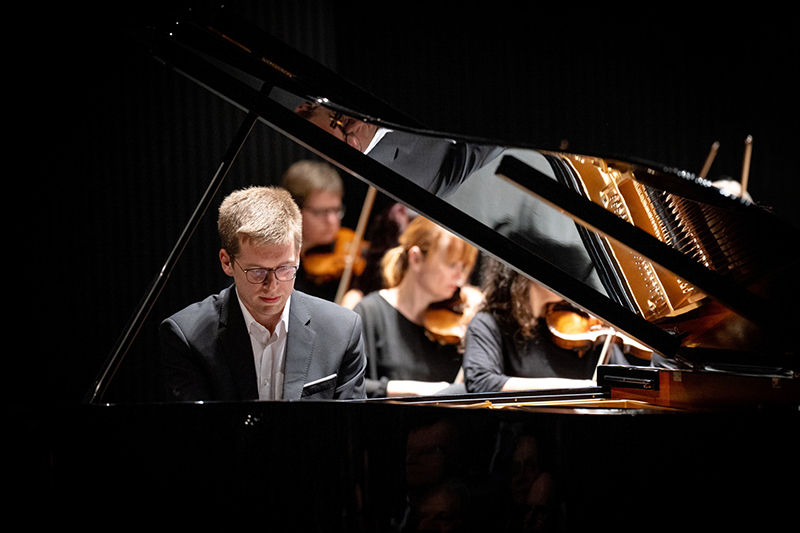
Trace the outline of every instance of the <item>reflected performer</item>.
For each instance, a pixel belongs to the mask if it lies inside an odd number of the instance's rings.
[[[364,376],[366,361],[363,350],[360,316],[335,304],[294,290],[294,280],[299,263],[302,244],[302,226],[300,210],[287,191],[276,187],[252,187],[234,192],[224,199],[219,209],[218,228],[222,246],[219,252],[219,261],[224,272],[233,279],[233,285],[219,293],[189,306],[163,321],[160,328],[162,360],[168,398],[174,401],[230,401],[253,400],[345,399],[365,397]]]
[[[433,340],[424,325],[426,314],[432,304],[450,299],[463,287],[476,261],[478,250],[424,217],[416,216],[399,239],[399,245],[386,253],[383,262],[386,288],[366,295],[353,309],[362,316],[365,347],[368,360],[367,389],[370,397],[429,395],[463,389],[463,385],[454,385],[461,366],[461,355],[457,344],[443,343]]]
[[[458,533],[478,531],[471,527],[469,516],[471,503],[469,490],[464,483],[457,480],[449,480],[432,487],[421,497],[410,519],[410,524],[402,531],[432,533]]]
[[[295,112],[301,116],[419,186],[439,197],[446,197],[454,193],[471,174],[499,156],[503,149],[497,146],[466,142],[459,142],[433,135],[426,135],[385,128],[349,117],[316,103],[305,102],[296,107]]]
[[[508,533],[517,532],[527,532],[550,531],[554,530],[553,495],[554,486],[552,475],[545,467],[538,439],[534,435],[522,433],[516,437],[513,454],[510,487],[512,507],[509,519],[504,530]]]
[[[283,175],[281,184],[290,194],[301,210],[303,221],[303,240],[300,265],[295,282],[295,288],[301,291],[330,301],[334,301],[341,277],[348,260],[353,260],[355,273],[359,273],[365,264],[361,254],[357,252],[351,256],[354,234],[353,230],[340,226],[345,210],[343,203],[344,189],[343,182],[337,170],[330,164],[320,161],[303,160],[292,164]]]
[[[585,387],[595,385],[592,380],[602,346],[600,345],[584,354],[560,347],[552,341],[544,319],[548,304],[562,302],[562,298],[493,258],[488,258],[482,271],[484,303],[469,325],[465,339],[464,370],[467,392],[487,392]],[[611,346],[611,364],[622,364],[624,356],[618,347]]]
[[[458,426],[450,420],[444,419],[425,425],[421,425],[410,430],[407,439],[405,467],[407,488],[412,500],[424,490],[440,483],[459,474],[464,465],[461,464],[460,439]]]
[[[462,477],[465,466],[462,462],[460,431],[457,425],[450,420],[444,419],[410,429],[407,440],[405,466],[406,470],[407,498],[404,518],[397,529],[402,532],[457,532],[468,531],[470,506],[468,489]]]
[[[316,103],[304,102],[295,108],[296,114],[345,142],[352,147],[364,153],[369,153],[386,132],[386,130],[381,130],[375,125],[349,117]]]
[[[575,224],[558,210],[537,199],[495,175],[502,156],[512,156],[551,178],[555,179],[550,162],[538,151],[452,140],[447,137],[387,129],[345,116],[319,104],[305,103],[296,107],[296,113],[419,186],[441,198],[481,222],[528,249],[534,249],[547,260],[566,270],[572,271],[576,277],[601,292],[605,292]]]

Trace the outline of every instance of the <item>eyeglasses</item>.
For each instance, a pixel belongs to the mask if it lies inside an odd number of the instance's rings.
[[[241,267],[238,262],[234,260],[236,263],[245,274],[246,279],[249,283],[256,284],[262,284],[267,280],[270,272],[273,272],[275,277],[279,281],[290,281],[295,279],[298,266],[282,266],[275,269],[261,268],[262,267],[256,268],[245,269]]]
[[[330,126],[334,133],[337,129],[341,131],[347,144],[353,146],[363,153],[363,147],[359,138],[353,133],[347,131],[343,119],[344,115],[340,112],[332,112],[330,115]]]
[[[360,151],[364,151],[359,137],[352,132],[348,132],[345,120],[350,120],[351,118],[338,111],[331,110],[320,105],[323,102],[328,103],[327,99],[319,99],[315,102],[306,102],[296,107],[296,113],[301,117],[307,120],[313,121],[316,116],[320,116],[324,120],[324,115],[317,115],[317,110],[321,109],[323,113],[328,113],[327,117],[330,121],[328,126],[334,135],[339,130],[347,143]],[[321,123],[317,125],[323,127]]]
[[[346,135],[344,124],[342,118],[343,118],[343,114],[339,112],[331,112],[330,117],[331,123],[330,121],[330,126],[333,130],[340,129]]]
[[[316,217],[326,217],[330,215],[334,215],[340,220],[342,220],[345,214],[345,206],[340,207],[324,208],[316,208],[304,207],[303,210]]]

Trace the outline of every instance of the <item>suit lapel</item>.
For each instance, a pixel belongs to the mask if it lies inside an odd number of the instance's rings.
[[[258,399],[257,379],[251,343],[250,345],[249,336],[234,287],[230,287],[226,298],[220,313],[220,333],[219,340],[221,351],[226,359],[234,386],[241,400]]]
[[[289,400],[297,400],[301,398],[303,389],[309,370],[315,345],[316,334],[310,324],[311,318],[303,294],[295,290],[291,298],[288,329],[289,333],[287,341],[285,361],[285,370],[283,398]]]

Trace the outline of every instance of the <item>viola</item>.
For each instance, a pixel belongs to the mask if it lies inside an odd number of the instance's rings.
[[[426,335],[429,339],[444,345],[450,344],[455,345],[460,344],[465,335],[468,324],[475,314],[482,301],[483,296],[480,290],[471,286],[465,286],[458,289],[450,299],[430,305],[425,314],[423,322]]]
[[[355,232],[348,228],[340,228],[336,239],[330,252],[317,252],[304,255],[302,259],[303,267],[309,280],[317,284],[328,282],[340,279],[348,266],[348,262],[352,262],[353,273],[358,276],[364,269],[366,262],[364,255],[370,244],[366,241],[359,241],[360,252],[353,253],[356,245]]]
[[[575,351],[581,357],[597,344],[598,339],[602,337],[609,337],[615,342],[621,344],[624,351],[644,360],[650,360],[652,353],[650,349],[612,328],[600,320],[578,309],[564,301],[548,304],[545,315],[546,323],[552,342],[562,348]]]

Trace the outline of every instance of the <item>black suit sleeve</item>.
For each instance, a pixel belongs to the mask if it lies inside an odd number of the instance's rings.
[[[194,357],[184,334],[178,325],[171,319],[167,319],[162,322],[159,332],[161,343],[161,360],[164,383],[168,400],[175,401],[197,401],[211,399],[211,388],[207,378],[208,373],[201,369],[201,361]]]
[[[465,351],[463,361],[464,374],[466,387],[468,392],[495,392],[500,391],[511,376],[505,374],[503,355],[503,342],[502,335],[493,318],[486,313],[478,313],[469,324],[465,340]]]

